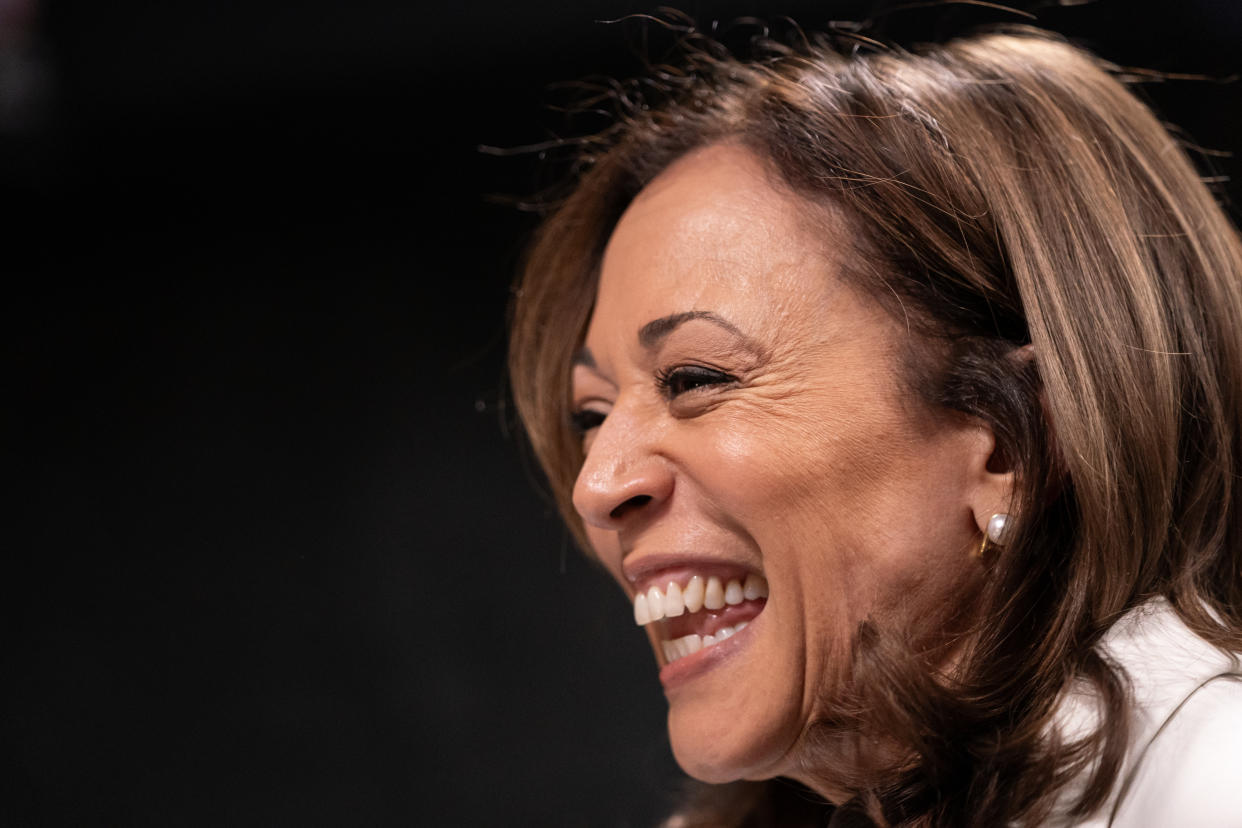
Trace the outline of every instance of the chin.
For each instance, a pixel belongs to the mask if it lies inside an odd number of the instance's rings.
[[[660,674],[669,704],[668,728],[673,754],[680,767],[690,776],[706,783],[721,784],[745,779],[756,780],[786,775],[805,727],[801,694],[802,674],[797,665],[764,652],[766,642],[764,618],[757,621],[724,645],[712,648],[714,652],[692,662],[688,658],[665,665]]]
[[[686,714],[670,709],[669,720],[669,734],[674,757],[683,771],[693,778],[706,783],[721,784],[742,780],[768,779],[780,775],[781,760],[789,753],[788,740],[774,739],[771,734],[756,732],[752,722],[713,721],[704,724],[700,720],[704,717],[696,712]]]

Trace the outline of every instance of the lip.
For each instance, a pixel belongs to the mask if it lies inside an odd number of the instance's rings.
[[[690,681],[718,667],[739,654],[741,650],[748,646],[756,628],[760,624],[763,613],[761,612],[748,622],[745,628],[721,642],[662,666],[659,672],[659,678],[666,694],[671,694]]]

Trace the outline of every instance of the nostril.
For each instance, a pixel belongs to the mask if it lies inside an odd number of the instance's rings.
[[[610,518],[614,519],[619,519],[633,510],[639,509],[652,500],[651,495],[637,495],[628,499],[614,509],[610,513]]]

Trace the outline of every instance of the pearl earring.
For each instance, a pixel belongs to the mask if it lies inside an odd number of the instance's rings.
[[[988,550],[989,545],[996,546],[1002,546],[1007,534],[1008,514],[997,513],[992,515],[988,523],[981,543],[974,557],[982,558]]]

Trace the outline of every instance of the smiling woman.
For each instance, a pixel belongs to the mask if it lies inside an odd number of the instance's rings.
[[[591,416],[584,434],[585,457],[572,496],[593,550],[619,581],[636,595],[636,616],[646,615],[665,662],[660,675],[670,702],[669,727],[676,758],[692,776],[711,781],[800,775],[805,723],[821,719],[839,700],[854,631],[863,618],[921,632],[920,646],[935,646],[971,603],[981,571],[968,552],[979,544],[975,518],[1007,510],[1009,476],[987,469],[994,440],[977,421],[912,408],[895,370],[904,329],[896,319],[839,280],[831,251],[841,247],[824,228],[803,220],[803,204],[773,188],[759,159],[739,146],[717,143],[678,160],[635,199],[616,227],[603,257],[596,304],[584,343],[594,365],[574,368],[573,410]]]
[[[537,238],[516,301],[511,356],[516,403],[571,526],[628,594],[660,664],[675,758],[692,777],[715,784],[789,779],[794,783],[706,788],[670,825],[822,825],[825,812],[899,825],[1231,824],[1242,815],[1242,798],[1201,793],[1225,788],[1242,765],[1242,582],[1242,410],[1242,255],[1237,236],[1161,125],[1093,58],[1041,32],[980,35],[914,54],[893,50],[842,56],[822,44],[753,64],[692,52],[671,101],[625,119]]]

